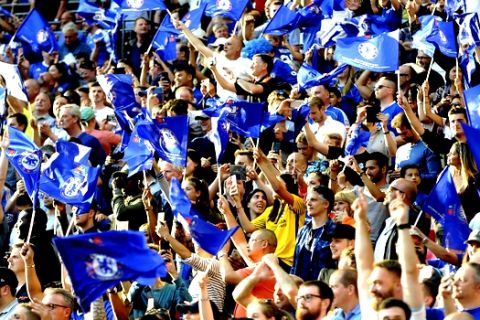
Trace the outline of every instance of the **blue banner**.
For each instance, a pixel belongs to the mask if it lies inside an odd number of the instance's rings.
[[[17,30],[13,38],[13,41],[19,41],[28,44],[34,52],[39,54],[43,51],[47,52],[50,54],[58,50],[58,45],[55,37],[48,24],[38,11],[34,8],[29,13]]]

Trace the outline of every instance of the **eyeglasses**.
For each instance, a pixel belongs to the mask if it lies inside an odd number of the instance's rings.
[[[397,191],[403,194],[405,193],[405,192],[393,186],[390,186],[388,189],[388,191]]]
[[[379,90],[383,88],[390,88],[391,90],[391,87],[383,85],[377,85],[379,86],[375,86],[374,89],[375,91]]]
[[[70,308],[69,306],[65,306],[57,304],[51,303],[47,303],[49,304],[43,304],[51,310],[49,311],[53,311],[56,308]]]
[[[311,294],[307,294],[303,296],[298,296],[297,295],[296,300],[297,303],[302,299],[306,300],[304,301],[308,303],[315,297],[316,298],[321,298],[321,296],[319,295]]]

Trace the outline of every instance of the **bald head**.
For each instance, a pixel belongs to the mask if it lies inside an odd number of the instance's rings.
[[[473,317],[469,314],[466,312],[456,312],[450,314],[443,319],[448,320],[474,320],[474,317]]]
[[[276,248],[277,244],[277,239],[275,234],[273,231],[265,229],[260,229],[256,231],[255,230],[256,236],[256,238],[263,241],[264,240],[268,242],[269,246],[270,248],[271,246],[271,252],[274,252]]]
[[[39,94],[40,90],[40,85],[37,80],[33,79],[27,79],[24,83],[27,93],[28,98],[30,102],[33,102],[34,101],[36,96]]]
[[[235,36],[230,36],[232,37],[228,38],[224,46],[224,50],[225,54],[226,57],[231,60],[235,60],[239,58],[243,47],[243,43],[241,39],[239,37]]]
[[[384,204],[387,205],[394,199],[401,198],[407,205],[411,205],[415,201],[417,193],[417,189],[414,183],[403,178],[400,178],[395,180],[391,183],[385,198]]]

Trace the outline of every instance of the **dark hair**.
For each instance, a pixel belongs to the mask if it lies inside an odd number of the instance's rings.
[[[267,64],[267,72],[270,73],[273,69],[273,59],[270,55],[264,54],[257,54],[253,56],[256,57],[260,57],[263,63]]]
[[[181,63],[176,64],[174,68],[174,73],[184,71],[188,74],[192,76],[192,78],[195,77],[195,68],[191,65],[185,62],[181,62]]]
[[[405,178],[405,177],[407,170],[412,169],[417,169],[420,173],[420,167],[418,165],[414,164],[410,164],[403,166],[400,170],[400,176],[401,178]]]
[[[366,157],[366,161],[372,160],[376,161],[377,164],[380,168],[385,167],[388,165],[388,157],[387,157],[383,154],[379,152],[372,152]]]
[[[321,299],[326,299],[330,300],[330,302],[328,306],[327,311],[329,311],[332,305],[334,295],[332,290],[325,282],[317,280],[309,280],[311,281],[306,281],[302,284],[299,286],[303,287],[314,286],[318,288],[319,294]]]
[[[255,194],[260,192],[261,193],[262,193],[265,198],[266,199],[267,199],[267,195],[265,191],[259,188],[255,188],[257,189],[252,190],[248,195],[246,199],[246,203],[249,203],[252,198]]]
[[[24,132],[28,125],[28,120],[26,116],[22,113],[14,113],[7,117],[10,118],[15,118],[19,126],[23,126],[26,128],[22,131]]]
[[[63,97],[65,97],[66,98],[68,103],[71,104],[73,104],[80,105],[81,101],[80,96],[75,90],[69,89],[63,93]]]
[[[456,114],[463,114],[465,118],[467,123],[468,123],[468,118],[466,109],[463,107],[462,107],[455,106],[451,108],[448,113],[448,119],[451,115]]]
[[[342,96],[341,92],[335,87],[329,87],[327,90],[330,92],[328,93],[333,93],[337,98],[341,98]]]
[[[60,79],[59,79],[56,81],[60,83],[63,82],[69,82],[69,70],[67,65],[63,62],[59,62],[51,65],[49,68],[53,66],[56,67],[56,68],[61,75]]]
[[[379,310],[382,310],[396,307],[400,308],[404,311],[405,317],[405,319],[410,319],[411,315],[411,311],[410,308],[407,303],[399,299],[391,298],[387,298],[381,302],[379,306]]]
[[[177,115],[187,115],[188,111],[188,104],[186,101],[178,99],[172,99],[165,103],[164,108],[166,110],[174,113]]]
[[[329,188],[325,186],[319,185],[312,188],[313,191],[321,195],[325,200],[329,202],[328,212],[329,210],[329,212],[333,210],[335,195],[333,191]]]

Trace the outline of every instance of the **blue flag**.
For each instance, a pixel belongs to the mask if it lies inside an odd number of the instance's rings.
[[[152,169],[153,159],[153,148],[149,142],[139,137],[137,130],[137,126],[133,131],[129,142],[127,146],[124,151],[124,160],[128,166],[129,171],[128,172],[129,177],[135,174],[140,171],[146,171]]]
[[[166,275],[165,263],[159,254],[148,248],[144,233],[129,231],[109,231],[101,233],[90,233],[65,237],[56,237],[53,241],[71,280],[74,292],[78,299],[80,305],[85,312],[90,309],[90,304],[105,293],[109,289],[115,286],[121,281],[126,280],[137,281],[142,285],[152,285],[158,277],[162,277]]]
[[[239,226],[233,228],[228,230],[222,230],[207,222],[202,219],[195,210],[191,208],[191,203],[181,186],[179,181],[174,177],[171,182],[170,191],[172,210],[177,218],[181,217],[184,224],[185,222],[190,230],[193,240],[204,250],[213,255],[215,255],[223,248],[225,244],[237,230]]]
[[[469,119],[470,124],[473,128],[480,129],[480,85],[464,90],[463,95],[464,93],[464,98],[467,111],[468,111]]]
[[[362,127],[362,125],[356,125],[354,130],[351,131],[350,137],[347,141],[347,142],[345,146],[345,155],[348,156],[352,156],[356,155],[361,148],[366,148],[369,142],[370,136],[370,132]]]
[[[297,74],[297,81],[301,89],[306,89],[323,84],[329,85],[332,81],[338,77],[338,75],[342,73],[348,66],[347,64],[343,64],[339,66],[331,71],[327,73],[322,74],[315,69],[309,64],[303,63],[299,70]]]
[[[114,28],[116,24],[117,19],[117,15],[115,11],[110,10],[106,10],[95,3],[90,2],[87,0],[80,0],[78,8],[76,12],[79,16],[83,17],[88,25],[98,24],[100,26],[104,29],[109,30]]]
[[[246,7],[249,2],[248,0],[241,0],[237,1],[231,0],[209,0],[206,8],[204,13],[208,16],[215,16],[219,15],[230,19],[234,21],[238,21],[242,15]]]
[[[192,31],[194,31],[200,28],[201,28],[201,20],[204,13],[207,5],[207,1],[201,1],[198,7],[196,8],[190,8],[190,10],[182,17],[182,21],[185,25],[188,28]]]
[[[464,242],[468,237],[470,231],[464,212],[451,175],[447,166],[440,174],[436,184],[429,195],[424,204],[422,210],[429,214],[436,220],[443,225],[445,241],[447,248],[462,250],[466,249]]]
[[[11,12],[0,6],[0,16],[12,17],[13,16]]]
[[[17,30],[12,40],[28,44],[35,53],[39,54],[43,51],[47,52],[50,54],[58,50],[58,45],[53,32],[51,30],[48,24],[38,11],[34,7],[29,13]]]
[[[453,21],[447,22],[439,21],[433,18],[429,24],[431,28],[427,35],[426,40],[431,43],[441,52],[445,55],[449,57],[456,58],[458,49],[456,43],[456,35],[454,30]]]
[[[338,39],[334,57],[340,63],[345,63],[352,66],[363,69],[378,72],[394,71],[398,69],[399,63],[399,51],[398,32],[394,32],[397,36],[393,37],[388,34],[382,34],[371,38],[359,37]]]
[[[137,123],[137,132],[140,137],[149,141],[159,157],[166,161],[178,166],[185,167],[187,156],[188,130],[188,120],[187,116],[181,115],[183,116],[166,117],[160,122],[156,119],[152,121],[142,120]]]
[[[467,139],[467,143],[474,158],[477,165],[478,166],[480,166],[480,144],[477,142],[480,141],[480,130],[476,128],[471,127],[465,124],[462,124],[462,125],[466,139]]]
[[[6,124],[6,119],[8,115],[8,108],[6,102],[6,89],[2,87],[1,89],[0,87],[0,135],[3,135],[3,131],[4,127]]]
[[[211,117],[212,134],[208,136],[210,140],[214,145],[216,156],[217,163],[219,163],[226,148],[227,144],[229,140],[229,124],[226,120],[226,112],[221,112],[220,117]]]
[[[176,29],[171,21],[170,15],[166,15],[163,20],[156,33],[152,41],[152,47],[157,50],[157,54],[165,61],[170,61],[176,59],[176,43],[177,37],[180,33],[180,31]]]
[[[141,11],[160,10],[166,10],[167,8],[163,0],[113,0],[111,4],[111,10],[119,12],[137,12]]]
[[[279,122],[282,121],[286,120],[284,116],[276,114],[270,114],[269,112],[265,112],[264,115],[262,125],[261,127],[262,131],[273,126]]]
[[[467,88],[471,87],[471,84],[474,74],[477,70],[477,66],[475,54],[475,45],[472,45],[467,48],[464,51],[463,55],[461,55],[459,60],[459,65],[462,70],[465,88]]]
[[[300,17],[297,11],[291,11],[288,6],[282,5],[277,11],[270,21],[268,23],[263,32],[265,34],[281,36],[292,31],[297,28]]]
[[[62,154],[76,163],[87,165],[89,164],[89,159],[91,148],[83,145],[63,140],[58,140],[56,143],[56,151]]]
[[[435,47],[432,42],[427,41],[427,36],[432,32],[433,24],[434,19],[435,21],[435,16],[427,16],[425,17],[421,17],[420,20],[422,25],[421,29],[414,34],[412,38],[412,47],[422,51],[428,56],[433,57],[435,51]]]
[[[133,89],[133,76],[128,74],[106,74],[97,76],[97,80],[100,85],[111,102],[112,102],[117,120],[122,129],[130,131],[133,129],[132,119],[136,117],[141,111],[141,106],[137,103]]]
[[[84,205],[91,202],[95,194],[97,179],[100,171],[100,167],[92,167],[84,164],[74,163],[68,154],[56,153],[53,154],[47,163],[45,168],[42,172],[40,179],[40,191],[49,195],[55,199],[67,204],[78,205]]]
[[[9,126],[8,129],[10,140],[10,144],[6,152],[6,156],[12,165],[24,181],[26,190],[30,197],[33,199],[35,191],[38,190],[38,185],[40,177],[41,164],[42,160],[42,154],[38,147],[22,132]]]
[[[466,13],[458,16],[456,20],[459,25],[459,44],[466,44],[480,46],[480,19],[478,13]]]

